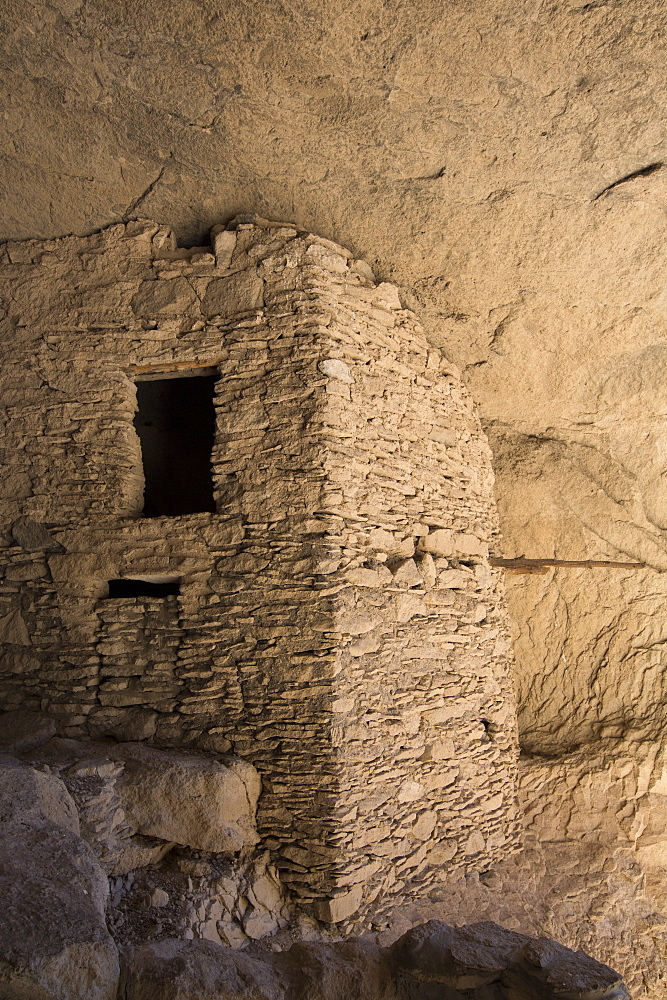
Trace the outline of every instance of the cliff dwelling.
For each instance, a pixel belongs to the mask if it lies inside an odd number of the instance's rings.
[[[42,244],[8,245],[7,287],[15,285],[14,254],[19,254],[26,309],[17,319],[27,338],[6,369],[8,393],[32,372],[35,386],[8,412],[7,445],[25,453],[26,496],[5,496],[15,544],[7,550],[2,687],[5,708],[44,712],[66,737],[132,735],[163,747],[222,748],[254,764],[263,780],[257,828],[289,887],[322,918],[340,923],[380,898],[421,894],[440,881],[439,866],[488,868],[519,846],[516,806],[516,721],[509,681],[506,611],[487,549],[498,532],[488,447],[459,381],[427,345],[412,313],[402,307],[395,286],[374,283],[367,267],[330,242],[288,227],[245,224],[215,232],[212,253],[179,254],[170,232],[139,222],[106,230],[97,237],[52,243],[45,274]],[[66,291],[85,282],[85,300]]]
[[[660,4],[375,3],[129,2],[34,0],[28,8],[0,3],[3,74],[0,294],[3,477],[0,482],[0,999],[16,1000],[459,1000],[662,1000],[667,994],[667,659],[667,465],[664,256],[667,180],[663,106],[666,12]]]

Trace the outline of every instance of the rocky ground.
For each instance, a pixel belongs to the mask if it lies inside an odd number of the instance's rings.
[[[0,886],[4,900],[0,922],[0,997],[12,1000],[202,1000],[299,1000],[345,996],[369,1000],[433,1000],[436,996],[454,1000],[622,1000],[629,996],[619,974],[580,951],[574,952],[546,937],[532,938],[486,921],[457,929],[437,919],[418,925],[385,947],[369,937],[343,940],[291,904],[270,865],[268,855],[255,852],[255,800],[246,795],[241,809],[237,786],[240,774],[247,789],[258,787],[251,768],[243,762],[155,749],[141,744],[86,743],[54,737],[49,724],[14,713],[4,719],[0,777]],[[176,815],[170,794],[174,772],[179,776],[179,809]],[[206,850],[200,846],[223,829],[226,841]]]

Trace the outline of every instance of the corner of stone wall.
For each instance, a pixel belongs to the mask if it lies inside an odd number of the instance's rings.
[[[487,551],[497,529],[488,446],[461,382],[430,347],[394,285],[375,282],[369,267],[336,244],[288,225],[242,218],[213,230],[211,247],[179,249],[170,231],[146,220],[113,227],[91,237],[7,245],[0,271],[0,288],[14,304],[5,340],[8,446],[15,458],[0,495],[6,525],[0,598],[0,631],[7,653],[0,691],[5,707],[41,709],[52,716],[65,736],[103,735],[235,753],[251,761],[263,776],[258,826],[287,886],[317,917],[345,926],[386,900],[420,898],[456,871],[484,870],[516,848],[519,836],[514,790],[517,743],[508,668],[509,643],[503,595]],[[215,371],[216,436],[211,458],[217,513],[141,518],[141,452],[133,424],[136,379]],[[179,597],[107,599],[108,579],[179,577]]]

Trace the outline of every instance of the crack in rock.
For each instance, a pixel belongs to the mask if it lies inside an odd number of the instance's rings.
[[[151,194],[163,176],[165,171],[165,166],[163,165],[160,169],[158,174],[146,188],[128,207],[122,215],[122,221],[128,221],[141,203]]]
[[[638,178],[649,176],[661,169],[664,165],[663,161],[658,161],[634,171],[622,177],[608,185],[595,195],[592,199],[593,203],[604,195],[620,185]]]

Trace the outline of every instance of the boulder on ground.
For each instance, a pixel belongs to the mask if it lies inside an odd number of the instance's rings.
[[[287,1000],[288,994],[287,986],[273,964],[273,956],[269,954],[258,958],[206,940],[184,941],[171,939],[134,948],[128,955],[121,982],[121,994],[125,1000]]]
[[[576,953],[548,939],[535,940],[487,922],[456,929],[435,920],[410,931],[391,948],[385,949],[361,939],[335,942],[299,942],[285,952],[241,952],[207,941],[165,940],[129,950],[122,986],[124,1000],[349,1000],[498,1000],[614,1000],[628,1000],[628,995],[618,975],[583,953]]]
[[[127,839],[135,834],[214,853],[236,853],[257,843],[256,807],[262,783],[255,768],[247,762],[229,757],[220,760],[201,754],[159,749],[142,743],[116,743],[112,741],[82,741],[54,738],[43,746],[22,756],[22,760],[37,766],[45,765],[60,774],[76,801],[82,820],[82,832],[92,845],[110,872],[118,873],[123,869],[122,856]]]
[[[456,928],[434,919],[407,932],[389,950],[396,967],[400,995],[415,1000],[432,1000],[434,983],[447,988],[442,997],[458,996],[458,990],[464,990],[466,997],[484,999],[496,995],[507,1000],[628,1000],[629,995],[619,974],[582,952],[574,952],[549,938],[535,939],[511,931],[489,921]],[[502,992],[489,994],[487,987]]]
[[[288,951],[275,956],[275,963],[291,987],[290,1000],[376,1000],[396,1000],[397,996],[392,975],[392,964],[388,951],[370,942],[358,938],[334,943],[316,942],[300,942],[293,945]]]
[[[320,942],[299,943],[283,953],[264,952],[251,954],[202,940],[188,942],[172,940],[145,945],[131,950],[123,975],[122,984],[124,1000],[396,1000],[387,951],[371,943],[357,939],[331,944]]]
[[[39,746],[51,739],[56,734],[56,728],[53,720],[31,710],[17,710],[3,713],[0,717],[0,752],[16,753],[26,752]]]
[[[549,938],[543,938],[530,941],[512,966],[503,974],[502,981],[508,1000],[531,1000],[535,997],[542,997],[546,1000],[629,1000],[629,994],[617,972],[580,951],[575,952]]]
[[[78,822],[73,802],[62,782],[54,775],[41,773],[10,758],[0,760],[0,966],[0,1000],[113,1000],[116,995],[119,974],[117,949],[107,930],[104,916],[109,884],[89,845],[77,834]]]
[[[399,969],[421,982],[435,982],[459,989],[471,989],[499,981],[503,971],[509,968],[531,939],[527,936],[515,933],[489,921],[456,928],[436,919],[407,931],[391,948],[392,956]]]
[[[216,852],[237,852],[259,842],[255,819],[257,801],[262,787],[257,771],[247,762],[233,758],[226,758],[224,763],[206,756],[161,750],[141,743],[118,744],[109,756],[125,765],[116,787],[128,821],[136,826],[138,833],[202,850]]]
[[[119,970],[117,950],[110,936],[106,941],[66,942],[58,953],[37,955],[24,965],[0,957],[0,1000],[116,1000]]]

